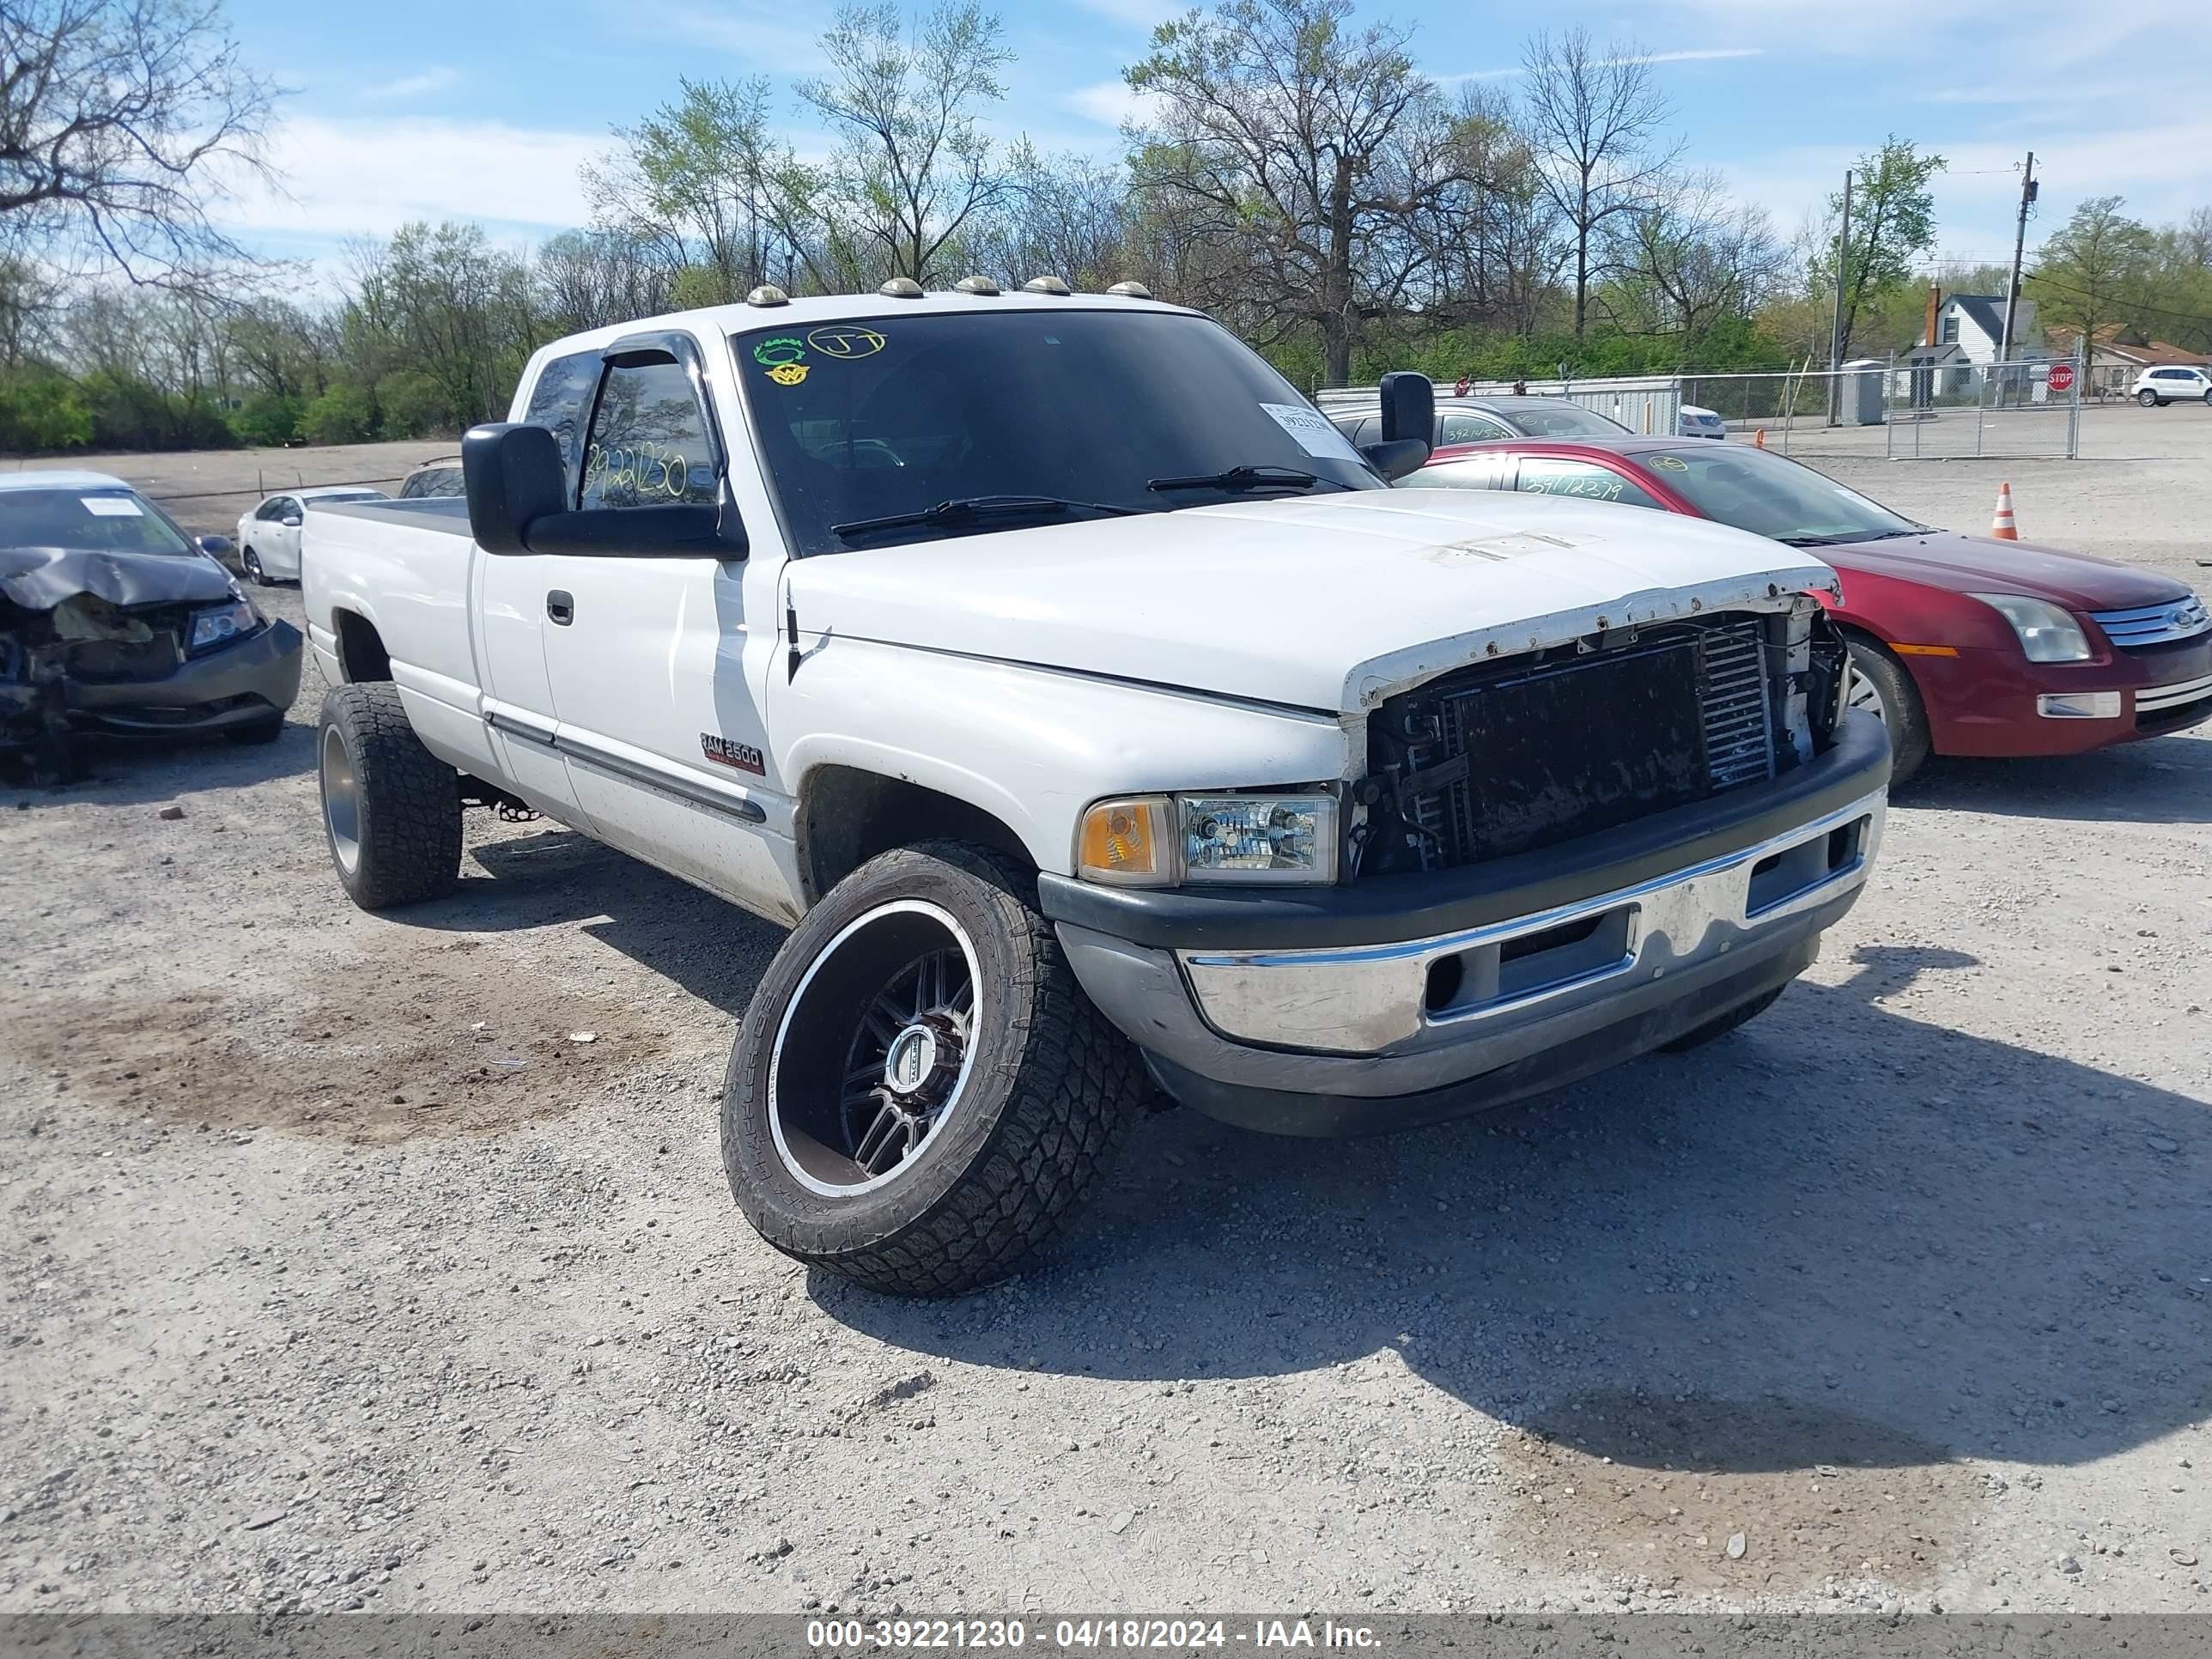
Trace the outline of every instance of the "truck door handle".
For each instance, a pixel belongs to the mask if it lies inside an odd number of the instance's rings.
[[[571,593],[563,590],[551,590],[546,595],[546,614],[554,623],[564,626],[570,624],[574,618],[574,602]]]

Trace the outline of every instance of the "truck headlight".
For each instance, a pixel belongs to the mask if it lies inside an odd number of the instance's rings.
[[[1972,594],[1974,598],[1998,611],[2011,626],[2027,659],[2033,662],[2061,662],[2089,659],[2094,654],[2083,629],[2071,614],[2057,605],[2028,597],[2002,594]]]
[[[224,604],[202,608],[192,612],[187,649],[190,655],[252,634],[259,627],[261,619],[250,601],[241,598]]]
[[[1337,878],[1339,808],[1332,795],[1283,793],[1133,797],[1097,802],[1086,811],[1078,836],[1078,874],[1085,879],[1115,885],[1158,886],[1190,884],[1331,884]]]

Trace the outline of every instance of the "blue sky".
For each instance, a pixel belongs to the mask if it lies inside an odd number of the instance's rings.
[[[2212,198],[2212,0],[1645,0],[1632,5],[1544,0],[1520,6],[1451,0],[1431,7],[1363,3],[1360,15],[1413,22],[1415,59],[1439,81],[1468,76],[1510,90],[1524,35],[1540,22],[1579,25],[1651,52],[1696,163],[1720,170],[1737,194],[1765,205],[1785,236],[1837,186],[1854,156],[1894,131],[1951,159],[1937,191],[1941,259],[1976,264],[2008,258],[2021,153],[2033,149],[2044,185],[2030,248],[2085,196],[2120,193],[2141,217],[2165,222]],[[477,219],[504,243],[526,244],[586,216],[577,166],[609,143],[609,133],[672,95],[678,78],[771,75],[781,85],[818,67],[815,38],[835,9],[829,0],[674,0],[649,7],[610,0],[382,0],[372,5],[229,0],[229,17],[249,56],[290,88],[271,155],[288,176],[289,200],[254,195],[224,215],[265,252],[333,266],[345,238],[422,217]],[[1118,71],[1143,54],[1152,23],[1181,9],[1159,0],[1009,0],[1000,8],[1016,58],[994,128],[1052,149],[1115,153],[1115,124],[1129,106]],[[825,146],[786,97],[789,137],[804,151]]]

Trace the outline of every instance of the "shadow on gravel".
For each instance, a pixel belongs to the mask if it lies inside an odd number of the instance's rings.
[[[2019,759],[1941,759],[1933,761],[1893,803],[1902,809],[1939,808],[2044,819],[2153,823],[2212,823],[2212,742],[2184,734],[2135,743],[2077,757]]]
[[[1930,1024],[1873,1005],[1918,975],[1974,964],[1960,953],[1866,948],[1845,986],[1798,985],[1755,1024],[1691,1056],[1650,1058],[1573,1089],[1462,1123],[1369,1140],[1320,1144],[1239,1133],[1181,1111],[1141,1129],[1121,1176],[1058,1259],[1024,1282],[953,1304],[901,1304],[816,1274],[811,1292],[831,1316],[902,1349],[979,1364],[1150,1381],[1296,1376],[1393,1350],[1426,1382],[1596,1471],[1680,1468],[1743,1475],[1849,1468],[1926,1468],[1966,1455],[2080,1464],[2153,1441],[2211,1411],[2212,1106],[2120,1076]],[[1302,1431],[1343,1436],[1348,1458],[1390,1429],[1388,1413],[1370,1424],[1301,1424]]]
[[[35,811],[79,803],[124,805],[185,799],[201,791],[246,787],[272,779],[311,774],[315,765],[315,728],[294,720],[272,744],[237,745],[217,735],[137,738],[92,736],[78,738],[76,751],[84,775],[63,785],[33,784],[21,757],[9,756],[0,761],[0,807]]]
[[[467,879],[455,897],[392,912],[390,919],[403,925],[465,935],[523,931],[580,923],[581,930],[735,1019],[742,1015],[761,973],[785,933],[710,895],[557,824],[532,834],[473,847],[467,854],[492,880]]]

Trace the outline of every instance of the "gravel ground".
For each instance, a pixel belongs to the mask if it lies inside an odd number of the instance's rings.
[[[1816,969],[1743,1033],[1482,1119],[1364,1143],[1279,1141],[1171,1112],[1144,1125],[1117,1179],[1049,1268],[954,1304],[898,1304],[803,1273],[757,1242],[728,1202],[714,1105],[731,1032],[777,933],[568,833],[473,817],[460,894],[388,921],[352,911],[328,872],[312,788],[313,671],[290,731],[270,750],[100,750],[94,781],[56,793],[0,788],[8,948],[0,960],[0,1609],[1065,1609],[1068,1607],[2212,1609],[2212,737],[2178,736],[2063,764],[1940,766],[1893,812],[1883,867]],[[2007,476],[2027,529],[2191,574],[2212,418],[2129,419],[2142,460],[1835,469],[1917,514],[1978,526]]]

